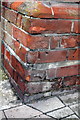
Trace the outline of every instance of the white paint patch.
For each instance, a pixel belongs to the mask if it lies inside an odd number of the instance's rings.
[[[54,11],[52,7],[51,6],[51,10],[53,17],[54,15]]]
[[[74,26],[74,22],[73,20],[71,28],[71,32],[73,32]]]

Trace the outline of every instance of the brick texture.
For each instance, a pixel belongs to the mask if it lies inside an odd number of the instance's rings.
[[[1,40],[2,38],[1,45],[1,49],[2,65],[9,77],[11,83],[14,87],[20,98],[24,100],[28,96],[34,96],[35,99],[42,97],[47,92],[52,93],[53,91],[64,90],[69,88],[73,89],[77,89],[80,84],[80,54],[79,56],[80,50],[80,39],[79,41],[80,35],[79,36],[80,31],[79,29],[80,21],[79,23],[80,16],[79,9],[79,0],[61,0],[61,2],[58,0],[55,2],[49,0],[49,1],[26,0],[18,2],[14,0],[14,2],[2,2],[1,13]]]

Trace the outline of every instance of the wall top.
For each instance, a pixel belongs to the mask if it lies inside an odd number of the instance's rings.
[[[28,16],[40,18],[57,18],[72,19],[80,19],[79,10],[80,12],[79,1],[80,0],[12,0],[12,2],[9,1],[11,0],[4,0],[7,2],[2,2],[2,5],[10,8],[16,11],[18,11],[18,12]]]

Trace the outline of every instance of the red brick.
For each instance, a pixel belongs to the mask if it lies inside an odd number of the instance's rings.
[[[77,76],[76,85],[80,85],[80,76]]]
[[[61,51],[63,50],[59,51],[48,51],[42,52],[44,51],[36,52],[28,52],[27,58],[27,62],[30,63],[51,63],[61,61],[65,61],[66,60],[66,56],[67,52],[66,50]]]
[[[15,27],[13,27],[13,37],[18,40],[25,46],[27,46],[27,40],[28,34],[25,33],[19,29]]]
[[[5,52],[5,56],[9,62],[9,64],[11,60],[11,56],[10,53],[6,48]]]
[[[13,70],[13,78],[17,84],[18,79],[18,75],[19,75],[16,70]]]
[[[12,78],[13,76],[13,69],[9,63],[5,58],[4,60],[4,66],[10,75]]]
[[[17,83],[23,94],[25,91],[25,87],[26,89],[25,84],[25,83],[22,78],[18,75],[18,79]]]
[[[65,86],[69,86],[76,85],[77,76],[70,76],[72,77],[67,77],[63,79],[63,85]]]
[[[53,82],[52,86],[52,90],[58,90],[63,87],[62,81],[64,80],[61,78],[56,78],[52,80]]]
[[[14,49],[13,40],[13,39],[10,35],[5,32],[4,35],[4,40],[7,44],[9,46]]]
[[[6,27],[5,25],[6,28],[5,29],[12,37],[13,33],[13,25],[7,21],[6,23]]]
[[[32,0],[35,2],[29,1],[27,1],[22,4],[22,5],[17,8],[19,12],[23,12],[22,13],[27,15],[30,16],[42,18],[52,18],[53,16],[51,10],[51,8],[47,6],[43,5],[43,3],[39,1],[36,1]],[[34,6],[35,6],[35,7],[34,8]],[[31,8],[31,9],[30,10],[30,8]]]
[[[11,7],[11,2],[2,2],[2,5],[9,8]]]
[[[1,28],[4,30],[6,30],[7,21],[1,17]]]
[[[43,33],[70,33],[71,29],[72,21],[68,20],[53,20],[39,19],[28,19],[25,17],[23,17],[22,22],[22,28],[26,31],[32,34]]]
[[[27,52],[25,48],[21,46],[19,42],[18,41],[14,41],[14,46],[15,50],[14,48],[15,53],[19,56],[21,60],[25,62],[26,60],[26,56]]]
[[[50,47],[51,49],[55,49],[55,48],[59,47],[59,42],[61,38],[60,36],[54,36],[51,38]]]
[[[37,63],[38,56],[38,52],[33,52],[31,51],[27,53],[26,59],[27,63],[33,63],[31,64],[36,63]]]
[[[58,68],[56,72],[56,77],[63,77],[75,75],[78,75],[78,67],[80,66],[76,65],[72,65],[74,66],[69,66]]]
[[[0,36],[3,41],[4,39],[5,34],[3,30],[1,30],[1,36]]]
[[[4,10],[4,17],[9,21],[15,24],[16,24],[17,14],[16,12],[7,8]]]
[[[17,24],[15,24],[19,27],[23,26],[22,25],[21,23],[22,19],[22,15],[18,13],[17,20]]]
[[[39,63],[48,63],[59,62],[57,61],[61,62],[59,61],[65,61],[66,59],[66,57],[67,51],[65,50],[61,51],[50,51],[46,52],[48,51],[44,52],[40,52],[39,55],[40,53],[39,58],[37,61]]]
[[[80,60],[79,55],[80,51],[79,47],[78,49],[69,50],[68,55],[68,60]]]
[[[62,37],[61,46],[63,48],[68,48],[80,46],[79,38],[80,36],[76,36],[78,35],[74,36],[64,36]]]
[[[5,51],[5,47],[3,43],[1,43],[1,52],[4,56]]]
[[[79,22],[78,20],[74,22],[74,27],[73,32],[76,33],[80,33],[80,20]]]
[[[30,36],[32,35],[28,36],[27,40],[28,44],[27,43],[28,48],[33,49],[48,49],[49,47],[49,43],[50,37],[40,36]]]
[[[25,79],[25,68],[12,54],[11,64],[14,69],[18,72],[21,77]]]
[[[2,17],[5,17],[5,11],[8,9],[6,7],[2,6],[1,9],[1,13]]]
[[[73,4],[75,5],[71,4],[65,3],[67,4],[63,3],[54,3],[53,1],[52,6],[54,12],[54,16],[52,17],[57,18],[71,19],[80,19],[79,14],[79,8],[78,4]]]
[[[21,0],[19,1],[18,0],[14,1],[11,5],[11,9],[13,9],[17,11],[17,8],[26,0]]]

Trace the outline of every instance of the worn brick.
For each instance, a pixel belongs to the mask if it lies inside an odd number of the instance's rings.
[[[66,56],[67,52],[66,50],[61,50],[63,51],[47,51],[33,52],[28,52],[27,58],[26,58],[28,63],[51,63],[61,61],[65,61],[66,60]]]
[[[5,59],[8,58],[6,59],[10,62],[11,61],[11,57],[10,53],[6,48],[5,53]]]
[[[22,78],[18,75],[18,79],[17,83],[23,94],[25,92],[26,86],[25,88],[25,83]]]
[[[8,59],[4,59],[4,66],[10,75],[12,78],[13,76],[13,69],[7,60]]]
[[[73,66],[69,66],[58,68],[56,72],[56,77],[63,77],[67,76],[78,75],[79,74],[78,71],[78,67],[80,66],[76,65],[71,65]]]
[[[23,65],[12,55],[11,58],[11,64],[14,69],[21,75],[21,77],[25,79],[25,69]]]
[[[19,41],[25,46],[27,46],[27,40],[28,34],[25,33],[19,29],[14,26],[13,29],[13,37]]]
[[[76,85],[80,85],[80,76],[77,76],[76,83]]]
[[[13,27],[13,37],[18,40],[25,46],[31,49],[39,49],[43,48],[44,49],[45,48],[46,50],[49,46],[49,41],[50,37],[40,36],[33,36],[29,35],[26,33],[25,33],[19,29],[15,27]]]
[[[79,16],[79,11],[78,13],[79,9],[78,4],[73,4],[75,5],[71,4],[65,3],[67,4],[63,3],[56,3],[52,2],[52,8],[54,12],[54,18],[59,18],[72,19],[80,19]]]
[[[5,29],[12,37],[13,33],[13,25],[9,22],[7,20],[6,24],[5,28],[6,27]]]
[[[21,44],[17,41],[13,41],[14,43],[13,42],[14,46],[14,49],[15,53],[19,56],[21,60],[25,62],[26,60],[26,56],[27,52],[25,48],[21,46]]]
[[[1,43],[1,52],[4,56],[5,51],[5,47],[3,43]]]
[[[4,33],[4,40],[7,44],[9,46],[14,49],[13,41],[14,41],[12,37],[8,34],[5,32]]]
[[[18,13],[17,17],[17,21],[16,25],[19,27],[23,26],[22,25],[21,20],[22,22],[22,15]]]
[[[1,7],[1,13],[2,17],[5,17],[5,11],[8,9],[6,7],[2,6]]]
[[[49,1],[33,1],[35,0],[28,1],[24,1],[26,0],[18,2],[14,1],[11,3],[12,2],[3,3],[2,10],[2,34],[1,38],[7,45],[5,50],[4,44],[2,44],[2,61],[5,69],[8,71],[10,79],[19,95],[20,95],[22,99],[24,98],[23,94],[31,95],[34,95],[40,93],[42,97],[43,95],[48,96],[50,92],[50,96],[51,95],[51,91],[55,91],[61,89],[69,88],[73,89],[77,88],[76,86],[80,85],[80,75],[79,77],[80,72],[79,69],[80,65],[76,64],[77,65],[73,65],[78,62],[73,60],[79,60],[79,54],[80,50],[79,49],[80,43],[79,39],[80,35],[75,33],[79,33],[79,20],[77,19],[80,19],[78,11],[79,11],[79,8],[77,2],[76,4],[70,3],[64,3]],[[9,48],[9,52],[7,46],[8,46],[13,49],[13,53],[17,53],[16,54],[12,54],[12,52]],[[69,63],[69,59],[72,65],[67,64],[63,64],[65,60],[65,63]],[[69,2],[74,2],[71,0],[63,0]],[[26,65],[23,65],[23,62],[26,62]],[[49,92],[47,95],[46,91]],[[29,99],[34,99],[32,97]],[[74,0],[74,1],[78,1],[79,0]],[[45,19],[40,19],[40,18],[44,18]],[[27,15],[22,15],[25,14]],[[26,98],[27,99],[28,95]]]
[[[63,36],[61,42],[61,47],[64,48],[68,48],[80,46],[79,38],[80,36],[78,35],[74,36]]]
[[[29,19],[25,17],[23,17],[22,20],[22,28],[26,31],[32,34],[41,33],[70,33],[71,29],[72,21],[68,20],[53,20],[39,19]],[[65,27],[62,27],[63,26]]]
[[[5,8],[3,17],[7,19],[9,21],[15,24],[16,24],[17,14],[16,12],[7,8]]]
[[[1,36],[0,36],[3,41],[4,39],[5,34],[3,30],[1,28]]]
[[[41,81],[45,80],[46,75],[46,71],[44,70],[31,70],[30,72],[29,70],[30,80],[28,81]]]
[[[22,0],[18,1],[14,1],[11,5],[11,9],[13,9],[17,11],[17,8],[26,0]]]
[[[27,53],[26,59],[27,63],[33,63],[31,64],[36,63],[37,63],[38,56],[38,52],[37,51],[35,52],[31,51]]]
[[[63,85],[65,86],[69,86],[76,85],[77,76],[76,78],[76,76],[73,76],[69,77],[65,77],[63,80]]]
[[[50,69],[46,70],[46,79],[51,79],[56,77],[56,68],[52,68],[54,69]]]
[[[61,18],[74,19],[78,19],[79,15],[78,14],[78,8],[79,10],[78,5],[79,4],[74,4],[74,5],[72,4],[58,3],[58,5],[52,1],[48,2],[50,1],[43,1],[45,2],[41,1],[43,2],[37,1],[36,2],[34,1],[35,2],[30,1],[26,2],[28,1],[24,2],[23,4],[21,3],[15,4],[15,2],[11,5],[13,5],[13,9],[17,10],[22,13],[30,16],[41,18]],[[21,4],[20,6],[18,5]]]
[[[7,1],[4,2],[3,0],[2,5],[9,8],[11,7],[11,3],[13,2],[5,2]]]
[[[74,27],[73,32],[76,33],[80,33],[80,21],[78,20],[76,21],[74,21]]]
[[[52,89],[55,90],[60,90],[58,89],[63,88],[63,78],[56,78],[51,81],[54,81],[54,84],[52,84]]]
[[[51,36],[50,47],[52,49],[54,49],[59,47],[59,42],[61,38],[60,36],[53,36],[52,38]]]
[[[68,55],[68,60],[80,60],[79,55],[80,51],[79,47],[78,49],[69,50]]]
[[[30,36],[32,35],[28,36],[27,40],[28,44],[27,46],[31,49],[48,49],[49,47],[49,43],[50,37],[42,36]]]
[[[7,21],[1,17],[1,27],[4,31],[6,29]]]
[[[18,79],[18,75],[20,75],[15,71],[17,70],[13,70],[13,78],[16,83],[17,83]]]
[[[34,2],[30,1],[27,1],[22,4],[17,8],[19,12],[20,12],[27,15],[35,17],[44,18],[52,18],[53,16],[51,10],[51,8],[47,6],[45,6],[42,2],[38,1],[32,1]]]
[[[52,86],[53,82],[29,82],[27,83],[26,84],[26,92],[30,94],[31,95],[35,93],[38,93],[48,91],[52,89]]]

